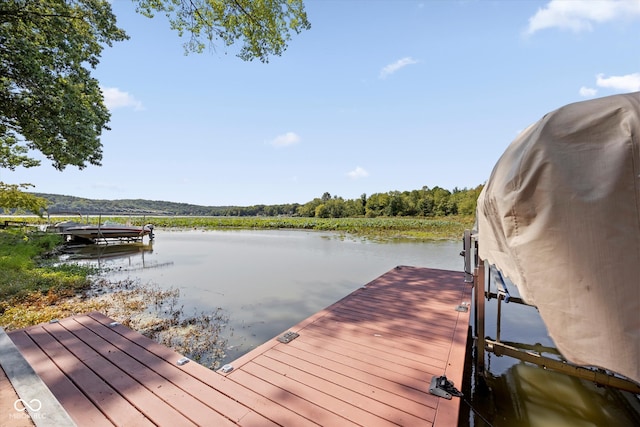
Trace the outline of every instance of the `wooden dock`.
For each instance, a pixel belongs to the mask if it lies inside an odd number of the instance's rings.
[[[470,302],[471,286],[463,282],[463,273],[411,267],[397,267],[290,329],[289,342],[280,342],[276,337],[233,362],[229,373],[214,372],[194,362],[181,363],[181,355],[95,312],[8,333],[9,337],[77,425],[106,425],[129,426],[159,425],[176,426],[200,425],[205,426],[393,426],[455,426],[458,422],[460,398],[447,400],[428,393],[432,376],[446,375],[459,388],[462,382],[470,313],[455,308]],[[28,402],[39,397],[26,395],[17,390],[23,400]],[[38,413],[45,418],[47,408],[43,406]],[[6,413],[3,402],[0,414]]]

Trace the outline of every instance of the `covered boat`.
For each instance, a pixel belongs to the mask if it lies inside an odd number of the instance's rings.
[[[480,258],[495,266],[515,284],[525,302],[537,307],[552,339],[563,356],[574,364],[602,368],[640,383],[640,91],[570,104],[548,114],[520,134],[509,146],[496,165],[478,200],[477,217],[477,237]]]

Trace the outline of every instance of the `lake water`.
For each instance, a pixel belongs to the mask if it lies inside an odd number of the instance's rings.
[[[128,277],[139,278],[143,283],[152,282],[164,288],[174,287],[179,289],[186,312],[214,312],[219,306],[229,318],[228,329],[233,331],[224,363],[236,358],[296,324],[398,265],[414,265],[461,270],[460,244],[453,242],[446,242],[430,244],[408,243],[381,244],[358,239],[341,238],[338,234],[320,232],[259,230],[255,231],[157,231],[152,252],[143,252],[123,258],[101,258],[101,265],[112,270],[111,277],[117,279]]]
[[[398,265],[408,265],[462,271],[461,242],[418,243],[414,242],[379,243],[357,238],[344,237],[334,233],[299,231],[173,231],[157,230],[153,246],[131,254],[119,254],[103,247],[101,256],[92,262],[108,268],[113,279],[132,278],[164,288],[179,288],[185,312],[215,312],[219,307],[228,319],[226,330],[228,346],[223,364],[235,359]],[[596,387],[590,383],[529,366],[510,358],[487,355],[487,388],[472,383],[465,386],[470,404],[482,415],[476,415],[464,404],[465,410],[460,425],[486,425],[483,418],[495,426],[640,426],[640,403],[635,395]],[[503,303],[501,340],[554,346],[535,308]],[[487,308],[487,335],[495,337],[495,299]],[[517,296],[517,290],[511,289],[512,295]]]

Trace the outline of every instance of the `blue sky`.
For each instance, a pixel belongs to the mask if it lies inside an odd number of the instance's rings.
[[[327,192],[350,199],[378,192],[413,190],[424,187],[469,188],[484,183],[502,152],[522,129],[562,105],[591,98],[640,90],[640,0],[610,1],[511,1],[307,0],[305,4],[312,29],[294,36],[286,52],[267,63],[241,61],[234,50],[219,44],[201,54],[184,55],[183,42],[160,14],[152,20],[136,14],[134,5],[128,0],[113,0],[113,11],[131,39],[105,49],[96,72],[112,115],[109,130],[102,137],[104,155],[101,167],[69,168],[60,173],[44,160],[42,167],[0,172],[0,180],[9,183],[32,182],[35,191],[101,199],[141,198],[207,205],[236,205],[304,203]]]

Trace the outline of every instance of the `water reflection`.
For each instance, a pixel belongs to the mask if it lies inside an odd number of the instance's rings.
[[[81,264],[87,264],[94,265],[100,268],[116,267],[119,269],[124,269],[129,272],[141,269],[170,265],[173,262],[167,262],[161,265],[154,261],[149,259],[149,254],[153,252],[153,241],[147,244],[137,242],[98,244],[86,244],[66,245],[62,252],[61,260],[77,262]]]
[[[485,409],[485,417],[489,419],[494,427],[503,426],[542,427],[557,426],[603,426],[630,427],[640,425],[640,417],[638,413],[638,401],[633,395],[606,387],[598,387],[593,383],[519,362],[510,366],[503,375],[487,377],[488,385],[491,389],[491,394],[474,396],[476,405]]]
[[[463,405],[461,425],[504,427],[518,426],[529,427],[601,426],[640,426],[640,398],[632,393],[620,391],[609,387],[600,387],[594,383],[535,366],[509,357],[486,353],[486,381],[480,380],[468,384],[465,392],[471,396],[471,404],[480,415],[474,413],[467,405]],[[500,342],[550,357],[561,358],[536,308],[515,303],[501,303],[501,317],[497,315],[498,300],[494,298],[485,303],[485,335],[495,339],[500,329]],[[520,297],[516,286],[507,281],[510,297]]]
[[[153,251],[153,245],[140,243],[113,243],[111,244],[93,244],[69,245],[65,246],[63,252],[68,260],[97,260],[101,261],[111,259],[130,257],[133,255],[141,254],[144,261],[144,253],[148,253]]]

